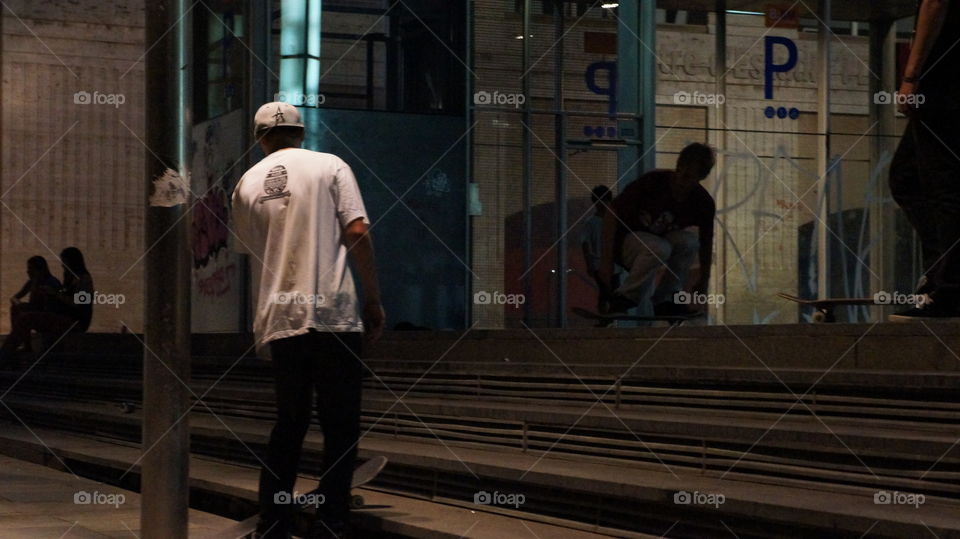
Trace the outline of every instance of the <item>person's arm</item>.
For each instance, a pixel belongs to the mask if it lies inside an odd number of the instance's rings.
[[[385,320],[385,314],[381,303],[380,290],[376,271],[374,249],[371,234],[363,218],[357,218],[348,224],[344,231],[344,238],[352,263],[360,278],[364,297],[363,320],[368,336],[373,340],[377,340],[381,336]]]
[[[32,286],[32,280],[28,280],[18,292],[11,297],[11,303],[19,303],[19,300],[23,298],[27,294],[29,293]]]
[[[904,72],[904,78],[899,91],[900,95],[911,95],[916,94],[919,88],[920,78],[923,74],[922,70],[927,62],[931,51],[941,33],[951,0],[923,0],[918,13],[915,34],[913,38],[910,52]],[[909,114],[912,110],[911,106],[904,99],[897,106],[899,111],[904,114]]]

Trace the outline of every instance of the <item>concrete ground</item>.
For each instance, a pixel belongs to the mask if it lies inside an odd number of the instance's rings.
[[[131,538],[140,536],[140,496],[136,493],[86,479],[40,465],[0,456],[0,539],[42,538]],[[199,536],[230,525],[235,521],[206,513],[190,510],[190,536]]]

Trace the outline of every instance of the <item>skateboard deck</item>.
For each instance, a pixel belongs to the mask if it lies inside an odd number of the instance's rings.
[[[835,317],[834,312],[836,307],[843,306],[869,306],[876,305],[876,300],[873,298],[837,298],[815,299],[806,299],[785,293],[781,292],[776,295],[783,299],[803,305],[811,306],[816,309],[812,317],[813,322],[817,323],[828,322],[826,323],[835,322]]]
[[[355,470],[351,484],[351,488],[358,488],[372,481],[383,469],[389,460],[383,456],[376,456],[366,462]],[[351,496],[351,508],[357,509],[365,506],[365,501],[362,495],[356,494]]]
[[[665,321],[674,324],[678,324],[704,316],[704,313],[699,313],[687,316],[682,315],[664,316],[639,316],[623,314],[601,314],[579,307],[575,307],[571,310],[577,315],[589,319],[603,322],[624,321],[646,321],[650,322],[657,321]]]
[[[377,456],[366,461],[354,470],[351,488],[357,488],[370,482],[380,473],[389,460],[383,456]],[[254,532],[259,518],[259,513],[244,520],[231,525],[226,529],[208,535],[205,539],[241,539],[245,538]],[[352,495],[350,504],[352,508],[358,508],[364,506],[362,495]],[[310,491],[300,496],[308,498],[319,493],[319,488]],[[303,505],[297,508],[298,511],[305,509],[308,505]]]

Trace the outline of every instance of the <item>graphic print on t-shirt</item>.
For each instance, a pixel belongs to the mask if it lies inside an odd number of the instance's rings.
[[[279,198],[289,197],[292,194],[288,191],[285,191],[288,176],[286,168],[282,165],[277,165],[270,169],[267,174],[264,183],[264,189],[265,195],[259,197],[259,203]]]

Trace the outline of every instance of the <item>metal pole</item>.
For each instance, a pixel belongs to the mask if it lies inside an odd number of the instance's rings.
[[[277,70],[272,49],[271,34],[273,19],[271,0],[249,0],[249,15],[247,19],[247,34],[250,38],[250,46],[254,54],[248,54],[248,71],[250,79],[250,89],[245,107],[244,118],[250,118],[257,109],[264,103],[273,101],[279,86],[279,82],[274,75]],[[241,266],[241,284],[240,303],[237,307],[242,314],[238,331],[242,333],[247,332],[252,325],[253,311],[251,297],[251,284],[252,276],[248,255],[241,255],[243,262]],[[247,153],[246,163],[248,168],[263,158],[262,150],[258,147]],[[254,142],[252,133],[247,129],[242,132],[244,148],[250,147]]]
[[[473,172],[475,155],[474,146],[473,129],[468,128],[474,123],[476,116],[473,99],[475,88],[475,81],[470,73],[477,67],[474,56],[474,41],[473,14],[475,10],[475,2],[471,0],[465,10],[465,56],[470,67],[464,73],[466,91],[465,100],[465,126],[467,133],[464,142],[466,150],[466,157],[464,169],[464,178],[465,196],[463,213],[465,225],[464,234],[464,242],[467,265],[464,269],[464,295],[463,299],[465,307],[464,328],[471,327],[474,321],[473,290],[474,282],[472,277],[474,265],[473,230],[473,217],[470,210],[471,194],[471,185],[474,180]]]
[[[640,89],[640,115],[642,119],[642,128],[641,139],[643,143],[642,149],[643,154],[640,173],[649,171],[656,167],[656,150],[647,152],[656,140],[656,91],[657,71],[656,46],[656,2],[652,0],[642,0],[639,6],[639,35],[645,46],[640,53],[640,60],[641,71],[639,75]]]
[[[818,198],[820,203],[817,209],[819,216],[819,226],[817,227],[818,277],[818,297],[822,299],[830,297],[829,252],[829,217],[828,177],[830,142],[830,102],[831,80],[830,74],[831,9],[832,0],[819,0],[820,21],[818,36],[818,129],[819,136],[818,147]]]
[[[726,0],[716,0],[715,57],[716,86],[715,93],[719,95],[726,95],[727,47],[727,34]],[[718,180],[723,182],[718,193],[720,199],[718,207],[724,209],[728,207],[728,182],[720,176],[725,166],[726,133],[727,119],[726,100],[716,108],[717,120],[717,125],[720,129],[716,134],[715,146],[717,150],[716,172]],[[722,233],[716,241],[719,245],[718,252],[718,262],[723,272],[713,272],[713,276],[719,274],[719,280],[716,284],[719,293],[727,294],[727,251],[725,237]],[[715,315],[720,325],[725,323],[727,311],[726,302],[716,308]],[[720,218],[723,224],[723,229],[727,229],[728,213],[723,213]]]
[[[874,291],[888,289],[884,286],[896,287],[894,267],[896,241],[895,218],[884,200],[889,199],[889,186],[884,174],[880,178],[873,193],[874,200],[870,208],[870,241],[874,246],[869,257],[870,265],[876,275],[871,277],[869,290]],[[876,76],[871,78],[868,96],[872,96],[881,91],[894,92],[896,81],[896,21],[887,19],[870,21],[870,68]],[[871,167],[875,168],[886,154],[892,151],[896,142],[895,135],[896,120],[894,107],[871,102],[870,113],[871,125],[875,123],[877,127],[872,146]]]
[[[3,125],[3,114],[4,105],[6,102],[3,98],[2,84],[0,84],[0,160],[2,160],[3,140],[5,139]],[[0,73],[3,73],[3,69],[5,64],[4,60],[3,17],[4,16],[0,15]],[[5,212],[0,211],[0,230],[2,230],[3,215]],[[2,182],[2,177],[3,167],[1,162],[0,164],[0,182]],[[0,261],[3,261],[3,256],[0,252]],[[0,269],[0,277],[3,274],[2,269]],[[2,263],[0,263],[0,268],[2,268]]]
[[[530,131],[533,127],[532,123],[529,67],[530,63],[530,14],[531,0],[524,0],[523,6],[522,43],[523,41],[522,68],[525,74],[522,78],[522,92],[525,98],[523,114],[523,122],[526,127],[523,131],[523,216],[524,230],[523,234],[524,248],[523,256],[525,272],[522,284],[526,300],[524,304],[524,321],[529,327],[531,323],[530,314],[530,306],[532,302],[532,294],[531,267],[533,258],[532,253],[532,158],[532,139]]]
[[[565,4],[561,1],[556,1],[557,11],[555,18],[555,70],[554,74],[555,96],[555,109],[562,112],[555,115],[555,147],[557,155],[556,168],[556,185],[557,209],[556,228],[559,241],[557,253],[558,299],[558,308],[557,319],[560,328],[567,327],[567,310],[568,254],[566,235],[568,219],[566,163],[566,116],[564,112],[564,97],[563,76],[564,58],[563,49],[564,45],[563,34],[565,23],[564,18]]]
[[[190,365],[190,256],[187,232],[188,219],[180,219],[187,210],[188,191],[189,79],[188,42],[191,25],[186,13],[186,0],[158,0],[146,3],[146,125],[146,174],[148,205],[146,216],[146,289],[143,418],[141,494],[142,498],[141,528],[144,539],[187,538],[189,481],[189,427],[187,418]]]

